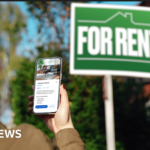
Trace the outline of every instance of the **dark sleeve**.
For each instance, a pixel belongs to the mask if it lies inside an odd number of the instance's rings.
[[[67,129],[60,130],[55,136],[53,139],[53,142],[58,146],[59,150],[86,150],[85,146],[78,132],[77,131],[77,130],[71,128],[67,128]]]

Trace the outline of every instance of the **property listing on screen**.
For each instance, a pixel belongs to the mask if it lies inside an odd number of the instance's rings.
[[[38,113],[42,112],[55,112],[57,109],[59,95],[59,91],[60,73],[60,59],[58,58],[48,59],[48,58],[46,59],[39,59],[37,62],[37,67],[35,85],[34,103],[34,112]]]

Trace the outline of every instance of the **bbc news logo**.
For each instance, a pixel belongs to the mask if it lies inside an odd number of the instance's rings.
[[[19,130],[0,130],[0,138],[4,138],[4,134],[6,138],[15,138],[13,137],[17,138],[21,138],[21,130],[17,129]]]

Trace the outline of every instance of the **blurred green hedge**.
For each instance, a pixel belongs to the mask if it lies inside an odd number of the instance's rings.
[[[71,113],[73,122],[75,127],[78,131],[81,137],[85,143],[87,150],[106,150],[106,143],[105,124],[104,109],[104,105],[102,97],[102,77],[90,76],[69,75],[69,57],[68,52],[56,50],[56,51],[49,50],[45,51],[40,47],[38,48],[39,54],[37,58],[59,56],[63,58],[63,71],[62,84],[65,84],[66,90],[67,88],[71,109]],[[138,90],[136,90],[135,84],[133,79],[129,82],[125,83],[119,82],[115,79],[113,80],[114,96],[115,125],[116,135],[116,149],[119,150],[129,149],[127,150],[134,149],[139,150],[139,146],[143,145],[143,149],[146,150],[150,145],[148,141],[147,135],[150,135],[149,124],[146,120],[146,117],[144,107],[143,108],[146,99],[140,98],[136,95],[136,92],[142,88],[138,86]],[[28,112],[28,101],[27,96],[34,94],[31,88],[34,83],[35,62],[25,58],[21,63],[19,68],[16,69],[16,76],[12,78],[11,85],[11,89],[12,93],[11,102],[12,108],[15,114],[14,118],[14,122],[17,126],[22,123],[27,123],[31,124],[40,129],[47,135],[48,135],[51,139],[54,135],[39,118]],[[129,106],[129,99],[134,95],[135,97],[135,102]],[[138,119],[142,119],[145,124],[140,123]],[[135,134],[137,139],[134,139]],[[142,143],[138,142],[136,141],[142,141]],[[131,137],[133,137],[132,142]]]

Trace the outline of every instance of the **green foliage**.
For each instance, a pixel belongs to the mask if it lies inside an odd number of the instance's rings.
[[[92,77],[77,76],[73,76],[69,75],[69,65],[67,59],[64,54],[66,52],[60,51],[43,51],[39,47],[40,52],[38,58],[47,57],[59,56],[63,58],[63,74],[62,83],[64,83],[67,90],[70,102],[73,122],[75,127],[79,132],[87,147],[87,149],[91,149],[91,148],[96,150],[100,148],[105,150],[105,132],[104,127],[105,129],[104,118],[104,110],[102,98],[102,93],[101,86],[102,78],[98,77]],[[47,135],[52,138],[54,135],[45,125],[39,118],[28,112],[28,101],[27,97],[33,94],[31,88],[34,83],[35,61],[31,62],[30,60],[26,59],[20,63],[20,68],[16,70],[16,77],[12,79],[11,85],[12,95],[11,101],[13,110],[15,114],[14,121],[15,124],[18,125],[25,122],[33,125],[42,130]]]
[[[39,54],[38,58],[47,57],[59,56],[63,58],[63,74],[62,83],[65,84],[66,89],[67,89],[70,102],[72,119],[75,127],[80,134],[82,138],[86,145],[87,150],[100,150],[98,149],[105,150],[106,148],[105,126],[104,109],[104,104],[102,98],[102,77],[88,76],[69,75],[69,65],[68,60],[66,56],[66,52],[60,51],[53,51],[49,50],[45,51],[39,46]],[[145,113],[144,104],[147,99],[139,98],[138,94],[142,88],[139,85],[135,86],[134,78],[125,83],[121,82],[117,82],[117,78],[113,80],[114,96],[115,125],[116,135],[116,150],[124,150],[124,148],[129,150],[134,147],[138,150],[143,143],[144,143],[145,150],[150,146],[148,143],[147,135],[150,135],[149,126],[150,124],[147,122]],[[42,130],[47,135],[52,138],[54,135],[45,125],[39,118],[28,112],[28,102],[27,97],[33,94],[31,88],[34,83],[35,61],[31,61],[26,59],[20,63],[20,68],[16,70],[16,78],[13,78],[12,83],[11,81],[12,99],[11,97],[13,111],[15,112],[14,123],[18,125],[25,122],[33,125]],[[134,95],[134,100],[131,104],[130,100]],[[135,140],[142,140],[142,144],[139,143]]]
[[[148,98],[143,96],[143,92],[142,90],[143,84],[136,84],[134,78],[128,78],[128,81],[124,83],[118,82],[120,83],[114,82],[113,81],[113,85],[114,91],[113,89],[114,97],[114,103],[115,123],[115,128],[116,140],[121,141],[123,144],[125,149],[128,150],[132,150],[134,149],[139,150],[143,149],[144,150],[148,150],[150,146],[149,139],[150,141],[150,128],[149,130],[150,124],[150,120],[149,122],[148,117],[146,114],[145,102],[147,102]]]
[[[38,58],[47,57],[59,56],[63,58],[63,75],[62,82],[65,86],[68,92],[69,99],[71,108],[71,113],[74,125],[77,130],[82,138],[86,145],[87,150],[106,150],[105,120],[104,113],[104,104],[102,98],[102,77],[88,76],[69,75],[69,66],[68,59],[66,56],[66,52],[62,51],[53,51],[49,50],[45,51],[39,46],[39,54]],[[142,93],[141,92],[142,85],[135,85],[134,79],[132,78],[127,82],[118,82],[116,77],[113,79],[114,97],[114,110],[115,116],[116,150],[122,150],[126,149],[128,150],[133,149],[140,150],[142,146],[146,150],[150,147],[148,135],[150,135],[150,131],[149,128],[150,124],[147,119],[144,107],[145,101],[146,103],[146,98],[141,97],[138,93]],[[40,129],[47,135],[51,138],[55,135],[45,126],[45,125],[39,118],[28,112],[28,102],[27,97],[33,94],[31,88],[34,83],[35,61],[31,61],[26,59],[20,63],[20,68],[16,70],[16,78],[13,78],[11,83],[12,97],[11,99],[13,111],[15,112],[14,123],[18,125],[25,122],[33,125]]]

